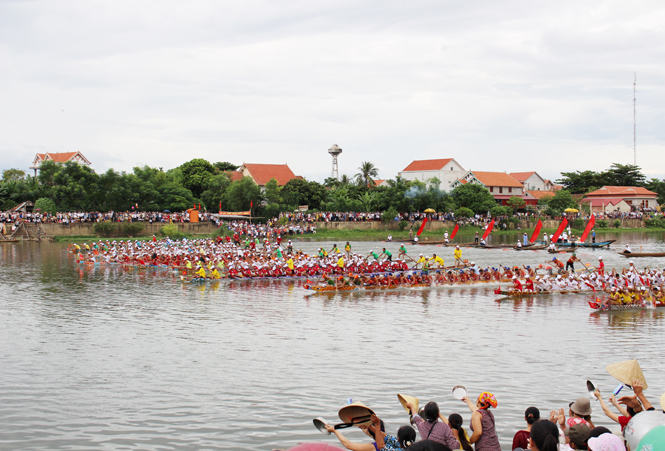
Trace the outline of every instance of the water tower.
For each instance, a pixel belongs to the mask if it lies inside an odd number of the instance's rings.
[[[340,178],[338,176],[338,164],[337,157],[342,153],[342,149],[335,144],[330,148],[328,149],[328,153],[332,156],[333,160],[332,165],[332,173],[331,177],[336,179]]]

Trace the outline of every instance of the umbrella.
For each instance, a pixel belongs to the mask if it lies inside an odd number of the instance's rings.
[[[430,208],[426,209],[423,211],[426,213],[436,213],[436,211],[434,209]]]
[[[166,209],[167,210],[163,210],[164,213],[170,213],[170,210]]]
[[[572,208],[568,208],[564,210],[564,212],[569,213],[578,213],[579,211],[578,209]]]

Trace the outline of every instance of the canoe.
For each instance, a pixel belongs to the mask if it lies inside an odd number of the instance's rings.
[[[515,248],[515,245],[513,244],[506,244],[504,245],[492,245],[478,246],[478,248],[485,249],[511,249]]]
[[[304,288],[310,290],[318,292],[324,292],[347,291],[356,291],[360,290],[360,287],[354,286],[346,286],[338,288],[334,286],[315,286],[305,285]]]
[[[665,257],[665,252],[655,253],[626,253],[620,252],[618,254],[628,258],[639,257]]]
[[[566,249],[562,249],[552,250],[548,249],[548,253],[571,253],[576,251],[577,250],[577,246],[573,248]]]
[[[600,242],[592,243],[580,243],[576,242],[560,243],[554,243],[558,247],[571,247],[575,246],[579,247],[596,248],[608,247],[617,240],[608,240]]]
[[[538,246],[534,245],[529,245],[531,246],[513,247],[513,249],[518,251],[527,250],[542,250],[547,248],[547,246],[543,245]]]
[[[18,242],[21,240],[17,239],[0,239],[0,243],[11,243]]]
[[[603,304],[599,302],[595,301],[588,301],[589,307],[596,311],[624,310],[635,309],[640,309],[653,308],[649,305],[635,304],[636,303],[630,304],[612,305],[608,307],[603,306]],[[665,302],[661,301],[656,301],[656,307],[665,307]]]
[[[458,243],[450,242],[446,244],[443,244],[448,247],[453,247],[457,246],[464,247],[475,247],[480,246],[479,243],[472,242],[464,243]]]
[[[566,294],[571,294],[582,293],[582,290],[554,291],[527,292],[523,291],[511,290],[507,291],[503,290],[494,290],[495,294],[510,297],[522,297],[540,295]],[[589,291],[584,293],[591,292]]]

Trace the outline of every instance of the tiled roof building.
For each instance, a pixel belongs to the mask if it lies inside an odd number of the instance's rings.
[[[70,161],[74,161],[80,164],[89,166],[92,163],[84,157],[81,152],[75,152],[50,153],[40,154],[36,154],[32,166],[29,167],[35,171],[35,177],[37,174],[37,172],[44,161],[51,161],[61,164]]]

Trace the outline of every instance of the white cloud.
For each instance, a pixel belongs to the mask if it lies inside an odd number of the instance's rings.
[[[466,168],[480,170],[536,170],[545,177],[557,179],[559,171],[607,169],[612,162],[632,163],[632,78],[638,72],[638,162],[649,176],[665,176],[665,133],[662,129],[665,70],[664,7],[658,2],[561,2],[546,4],[510,1],[231,2],[85,2],[7,1],[0,3],[0,135],[0,166],[26,168],[36,152],[82,150],[100,173],[109,167],[125,171],[140,163],[170,168],[197,156],[213,161],[288,163],[296,173],[320,181],[329,175],[331,162],[326,150],[335,142],[343,148],[339,171],[352,175],[363,160],[375,162],[382,178],[392,178],[413,159],[453,157]]]

